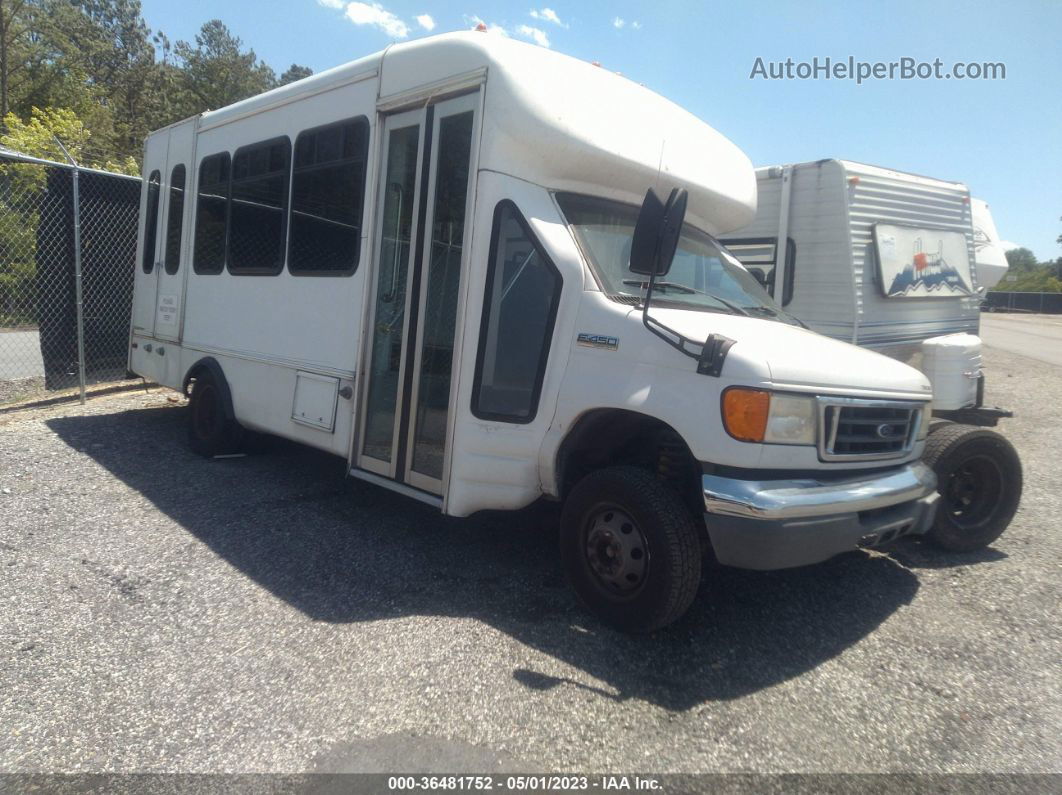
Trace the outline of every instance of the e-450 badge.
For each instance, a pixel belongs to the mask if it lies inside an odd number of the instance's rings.
[[[578,345],[608,350],[617,350],[619,342],[617,337],[605,335],[587,333],[578,333],[577,340]]]

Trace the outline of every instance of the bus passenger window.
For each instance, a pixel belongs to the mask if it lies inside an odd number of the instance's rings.
[[[368,119],[360,118],[303,131],[296,139],[292,183],[292,203],[290,220],[288,270],[293,274],[349,275],[355,271],[359,261],[369,128]]]
[[[144,244],[142,252],[142,265],[144,273],[151,273],[154,263],[157,232],[160,191],[160,172],[156,170],[150,174],[147,186],[147,206],[144,236]]]
[[[228,151],[206,157],[201,161],[198,180],[193,265],[194,272],[198,274],[218,274],[224,269],[227,233],[230,157]]]
[[[283,268],[285,253],[285,238],[291,146],[289,138],[283,137],[240,148],[233,157],[230,202],[228,270],[235,274],[277,274]]]
[[[536,416],[563,279],[532,234],[529,226],[511,201],[503,201],[496,207],[493,229],[473,393],[473,412],[478,418],[528,424]]]
[[[176,274],[179,268],[182,231],[183,225],[183,212],[186,170],[184,164],[178,164],[172,169],[169,187],[169,201],[167,221],[166,243],[164,261],[166,273],[171,275]]]

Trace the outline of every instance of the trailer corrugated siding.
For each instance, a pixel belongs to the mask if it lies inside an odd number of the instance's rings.
[[[977,333],[979,325],[979,297],[907,298],[886,298],[880,286],[873,242],[873,228],[876,222],[952,230],[962,233],[966,238],[974,285],[977,285],[969,192],[965,185],[941,181],[845,161],[838,161],[843,169],[851,242],[851,261],[855,278],[856,342],[863,346],[892,349],[913,345],[932,336],[961,332]]]
[[[799,166],[793,168],[788,235],[795,245],[795,262],[792,301],[784,308],[817,332],[847,342],[852,342],[855,311],[843,170],[837,161],[828,160]],[[752,238],[774,238],[778,237],[782,179],[780,169],[759,169],[757,173],[758,206],[756,218],[750,225],[724,236],[723,241]]]
[[[847,211],[843,172],[837,161],[827,160],[793,167],[788,236],[794,240],[796,255],[794,278],[794,295],[790,310],[817,332],[844,341],[852,342],[856,307],[849,255],[850,248],[846,215]]]

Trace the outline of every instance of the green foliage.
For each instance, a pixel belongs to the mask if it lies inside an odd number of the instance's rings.
[[[282,86],[310,76],[314,73],[310,68],[296,64],[292,64],[280,77],[278,81],[278,85]]]
[[[244,51],[242,41],[231,33],[221,21],[215,19],[204,24],[195,38],[195,47],[185,41],[178,41],[174,50],[182,72],[180,83],[185,92],[188,115],[210,109],[216,109],[275,87],[276,79],[273,69],[259,60],[253,50]]]
[[[232,103],[313,73],[306,67],[293,64],[281,78],[219,20],[204,23],[193,44],[180,41],[174,47],[162,31],[151,32],[144,21],[139,0],[0,0],[0,115],[6,135],[5,146],[42,157],[65,160],[49,138],[55,134],[81,163],[135,174],[147,133],[189,116]]]
[[[204,111],[230,104],[279,85],[275,73],[217,19],[203,25],[193,44],[178,42],[173,48],[164,33],[150,31],[142,18],[140,0],[0,0],[0,146],[32,156],[66,163],[66,150],[80,165],[137,175],[144,139],[153,130]],[[34,324],[37,231],[40,202],[48,175],[39,167],[0,161],[0,326]],[[293,64],[281,77],[281,85],[313,74],[309,68]]]
[[[1009,267],[1007,273],[993,290],[1009,292],[1062,292],[1062,256],[1053,261],[1038,263],[1034,254],[1028,248],[1019,248],[1005,252]],[[1062,234],[1056,240],[1062,246]]]
[[[1062,292],[1062,281],[1054,273],[1053,265],[1038,266],[1035,270],[1021,273],[1015,281],[1001,281],[994,289],[998,291],[1017,292]]]
[[[1026,247],[1008,250],[1005,254],[1009,268],[1008,272],[1013,273],[1031,271],[1038,267],[1038,262],[1034,253]]]

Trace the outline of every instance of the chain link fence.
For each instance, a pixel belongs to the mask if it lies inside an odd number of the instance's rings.
[[[61,390],[79,389],[83,398],[85,386],[127,378],[127,352],[135,263],[141,179],[27,156],[0,150],[0,405],[47,396]]]
[[[1024,292],[989,291],[986,295],[983,307],[986,311],[1011,312],[1023,312],[1057,314],[1062,314],[1062,293]]]

